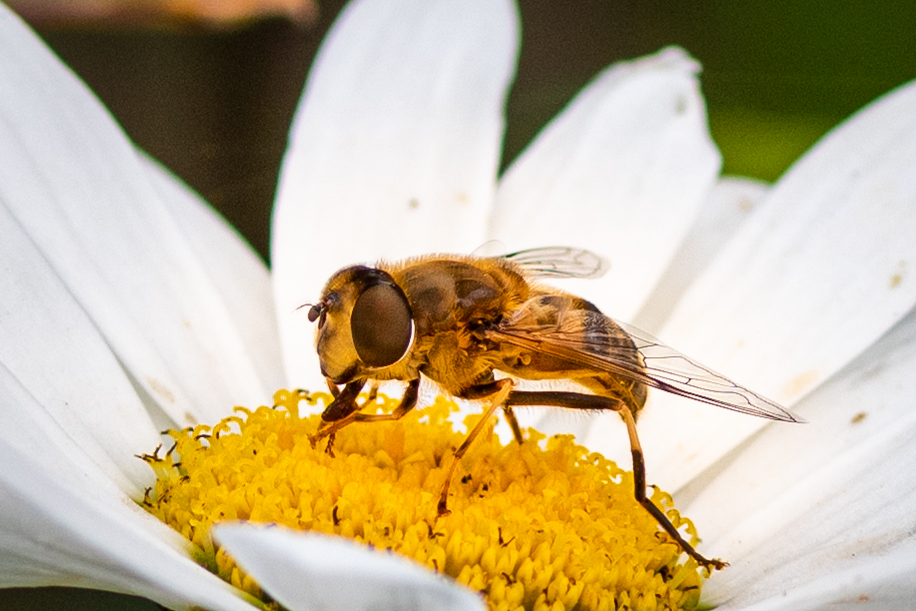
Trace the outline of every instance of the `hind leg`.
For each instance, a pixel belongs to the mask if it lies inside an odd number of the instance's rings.
[[[651,514],[670,537],[675,540],[683,551],[709,570],[724,568],[728,564],[718,559],[708,559],[696,551],[683,537],[663,512],[646,495],[645,461],[637,433],[635,419],[630,409],[620,400],[602,396],[571,392],[556,392],[518,391],[514,390],[509,393],[505,403],[509,406],[553,406],[577,409],[598,410],[612,410],[618,412],[626,424],[630,442],[634,477],[634,495],[636,500]]]

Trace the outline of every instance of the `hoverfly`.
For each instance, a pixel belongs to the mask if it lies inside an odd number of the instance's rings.
[[[524,441],[513,406],[552,406],[577,409],[617,411],[626,424],[631,445],[636,499],[685,552],[707,568],[723,569],[725,562],[700,555],[680,534],[659,508],[646,496],[645,466],[635,422],[651,387],[746,414],[788,422],[800,421],[780,406],[697,363],[642,332],[616,322],[586,300],[536,282],[543,277],[596,277],[603,273],[603,259],[588,251],[560,246],[522,251],[501,257],[431,255],[372,267],[357,265],[335,272],[324,288],[319,302],[308,310],[309,321],[319,323],[315,340],[322,371],[335,398],[322,413],[322,423],[312,443],[328,436],[328,452],[337,430],[352,423],[399,419],[416,406],[421,376],[431,379],[453,397],[489,402],[485,415],[455,452],[439,497],[438,515],[447,515],[448,488],[461,459],[494,412],[501,407],[518,443]],[[397,380],[407,383],[398,408],[388,414],[364,414],[356,403],[357,396],[370,379],[374,390],[378,381]],[[514,380],[573,380],[589,392],[516,390]],[[497,380],[495,371],[507,376]]]

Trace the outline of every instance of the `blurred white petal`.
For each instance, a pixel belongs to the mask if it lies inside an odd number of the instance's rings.
[[[295,531],[280,527],[260,527],[242,523],[224,523],[214,527],[214,536],[230,553],[237,563],[283,606],[294,611],[333,609],[384,611],[402,611],[430,609],[449,611],[485,609],[480,595],[406,558],[379,550],[371,550],[345,538]]]
[[[231,588],[189,560],[186,540],[134,504],[154,480],[152,472],[134,453],[153,450],[160,439],[119,363],[95,327],[4,207],[0,207],[0,259],[4,268],[0,278],[0,427],[0,544],[0,586],[73,585],[142,595],[178,609],[208,600],[214,608],[250,609]]]
[[[143,488],[152,482],[152,472],[143,462],[131,458],[135,453],[153,449],[160,439],[136,394],[124,375],[123,370],[94,325],[6,209],[0,205],[0,360],[0,366],[10,373],[9,382],[23,386],[54,421],[54,426],[85,451],[94,463],[123,490],[138,500],[142,497]],[[2,419],[4,432],[11,433],[13,412]],[[15,413],[27,407],[8,406]],[[33,447],[36,453],[44,452],[45,448]]]
[[[251,247],[226,220],[194,192],[155,160],[141,153],[141,160],[147,168],[149,175],[163,202],[168,208],[207,276],[219,294],[244,344],[244,348],[264,387],[269,390],[281,388],[285,382],[280,353],[279,341],[270,275],[268,269]]]
[[[827,588],[833,598],[847,596],[850,588],[873,604],[913,599],[916,588],[916,533],[913,529],[913,508],[916,498],[916,376],[916,311],[912,312],[871,348],[797,405],[797,412],[810,421],[806,426],[769,426],[686,487],[678,497],[687,503],[681,508],[696,521],[708,551],[733,563],[728,570],[716,574],[704,588],[704,597],[713,603],[730,603],[724,608],[740,608],[756,601],[772,601],[760,608],[779,608],[785,590],[797,601]],[[799,602],[794,608],[810,608]]]
[[[756,180],[738,177],[723,177],[715,185],[703,203],[687,234],[672,257],[669,265],[660,278],[639,312],[630,322],[635,326],[650,333],[657,333],[687,289],[748,218],[761,207],[768,190],[765,183]]]
[[[144,596],[174,609],[197,607],[244,611],[253,608],[242,600],[242,594],[193,562],[185,551],[189,543],[174,531],[142,510],[103,474],[62,427],[55,424],[25,388],[20,385],[6,368],[0,365],[0,448],[0,540],[0,587],[62,585],[101,589]]]
[[[324,283],[333,272],[344,265],[439,251],[470,252],[484,242],[484,222],[492,201],[504,126],[503,107],[517,52],[518,28],[515,7],[507,0],[456,3],[446,0],[363,0],[348,4],[325,40],[313,67],[293,126],[273,217],[272,263],[284,361],[293,386],[320,379],[312,342],[314,331],[300,305],[317,299]]]
[[[600,280],[563,281],[562,288],[592,300],[607,314],[626,321],[632,318],[664,270],[717,177],[721,159],[708,133],[704,101],[699,91],[697,63],[679,48],[667,48],[652,56],[616,64],[597,77],[553,120],[508,171],[501,181],[488,237],[504,242],[508,252],[539,246],[572,245],[590,249],[610,260],[610,272]]]
[[[180,424],[216,418],[237,402],[256,404],[269,400],[231,317],[174,220],[163,205],[132,145],[89,91],[53,55],[15,15],[0,6],[0,170],[0,199],[33,241],[99,329],[137,384]]]
[[[916,85],[910,85],[881,98],[832,132],[795,165],[772,190],[759,214],[754,214],[686,294],[659,336],[664,342],[755,391],[789,406],[852,360],[909,311],[916,299],[916,284],[911,268],[916,262],[916,171]],[[676,489],[764,425],[765,421],[719,410],[661,393],[653,393],[641,422],[641,436],[647,459],[649,480]],[[601,439],[608,436],[609,419],[602,419],[589,436],[589,446],[616,455]]]

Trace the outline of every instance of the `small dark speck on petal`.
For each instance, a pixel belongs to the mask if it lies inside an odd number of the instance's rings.
[[[172,392],[167,388],[165,384],[161,382],[157,379],[152,377],[147,377],[146,381],[150,389],[160,398],[169,403],[175,403],[175,398]]]

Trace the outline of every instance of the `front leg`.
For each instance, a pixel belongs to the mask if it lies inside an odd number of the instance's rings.
[[[308,437],[312,447],[316,447],[320,440],[327,437],[328,441],[326,452],[333,457],[333,447],[334,437],[337,431],[355,420],[355,414],[359,413],[356,400],[365,383],[365,380],[358,380],[346,384],[343,390],[334,393],[334,398],[321,414],[321,422],[315,435]],[[333,384],[328,380],[329,389]]]
[[[335,394],[333,400],[325,409],[321,414],[322,426],[327,423],[333,423],[346,419],[359,409],[355,401],[365,384],[365,380],[356,380],[346,384],[343,390]]]
[[[364,414],[359,411],[360,407],[355,402],[366,381],[352,382],[346,385],[344,389],[326,409],[322,414],[322,421],[315,436],[310,438],[313,448],[322,438],[329,437],[327,452],[332,455],[332,447],[334,436],[340,429],[354,422],[370,422],[394,420],[400,419],[417,405],[420,378],[409,381],[399,405],[389,414]],[[374,399],[373,394],[377,389],[377,385],[373,384],[370,394],[370,400],[363,404],[371,403]]]
[[[392,412],[381,414],[365,414],[358,412],[353,415],[356,422],[373,422],[397,420],[401,418],[414,408],[417,404],[419,391],[420,377],[409,381],[399,404]],[[374,384],[367,403],[374,400],[378,385]]]

